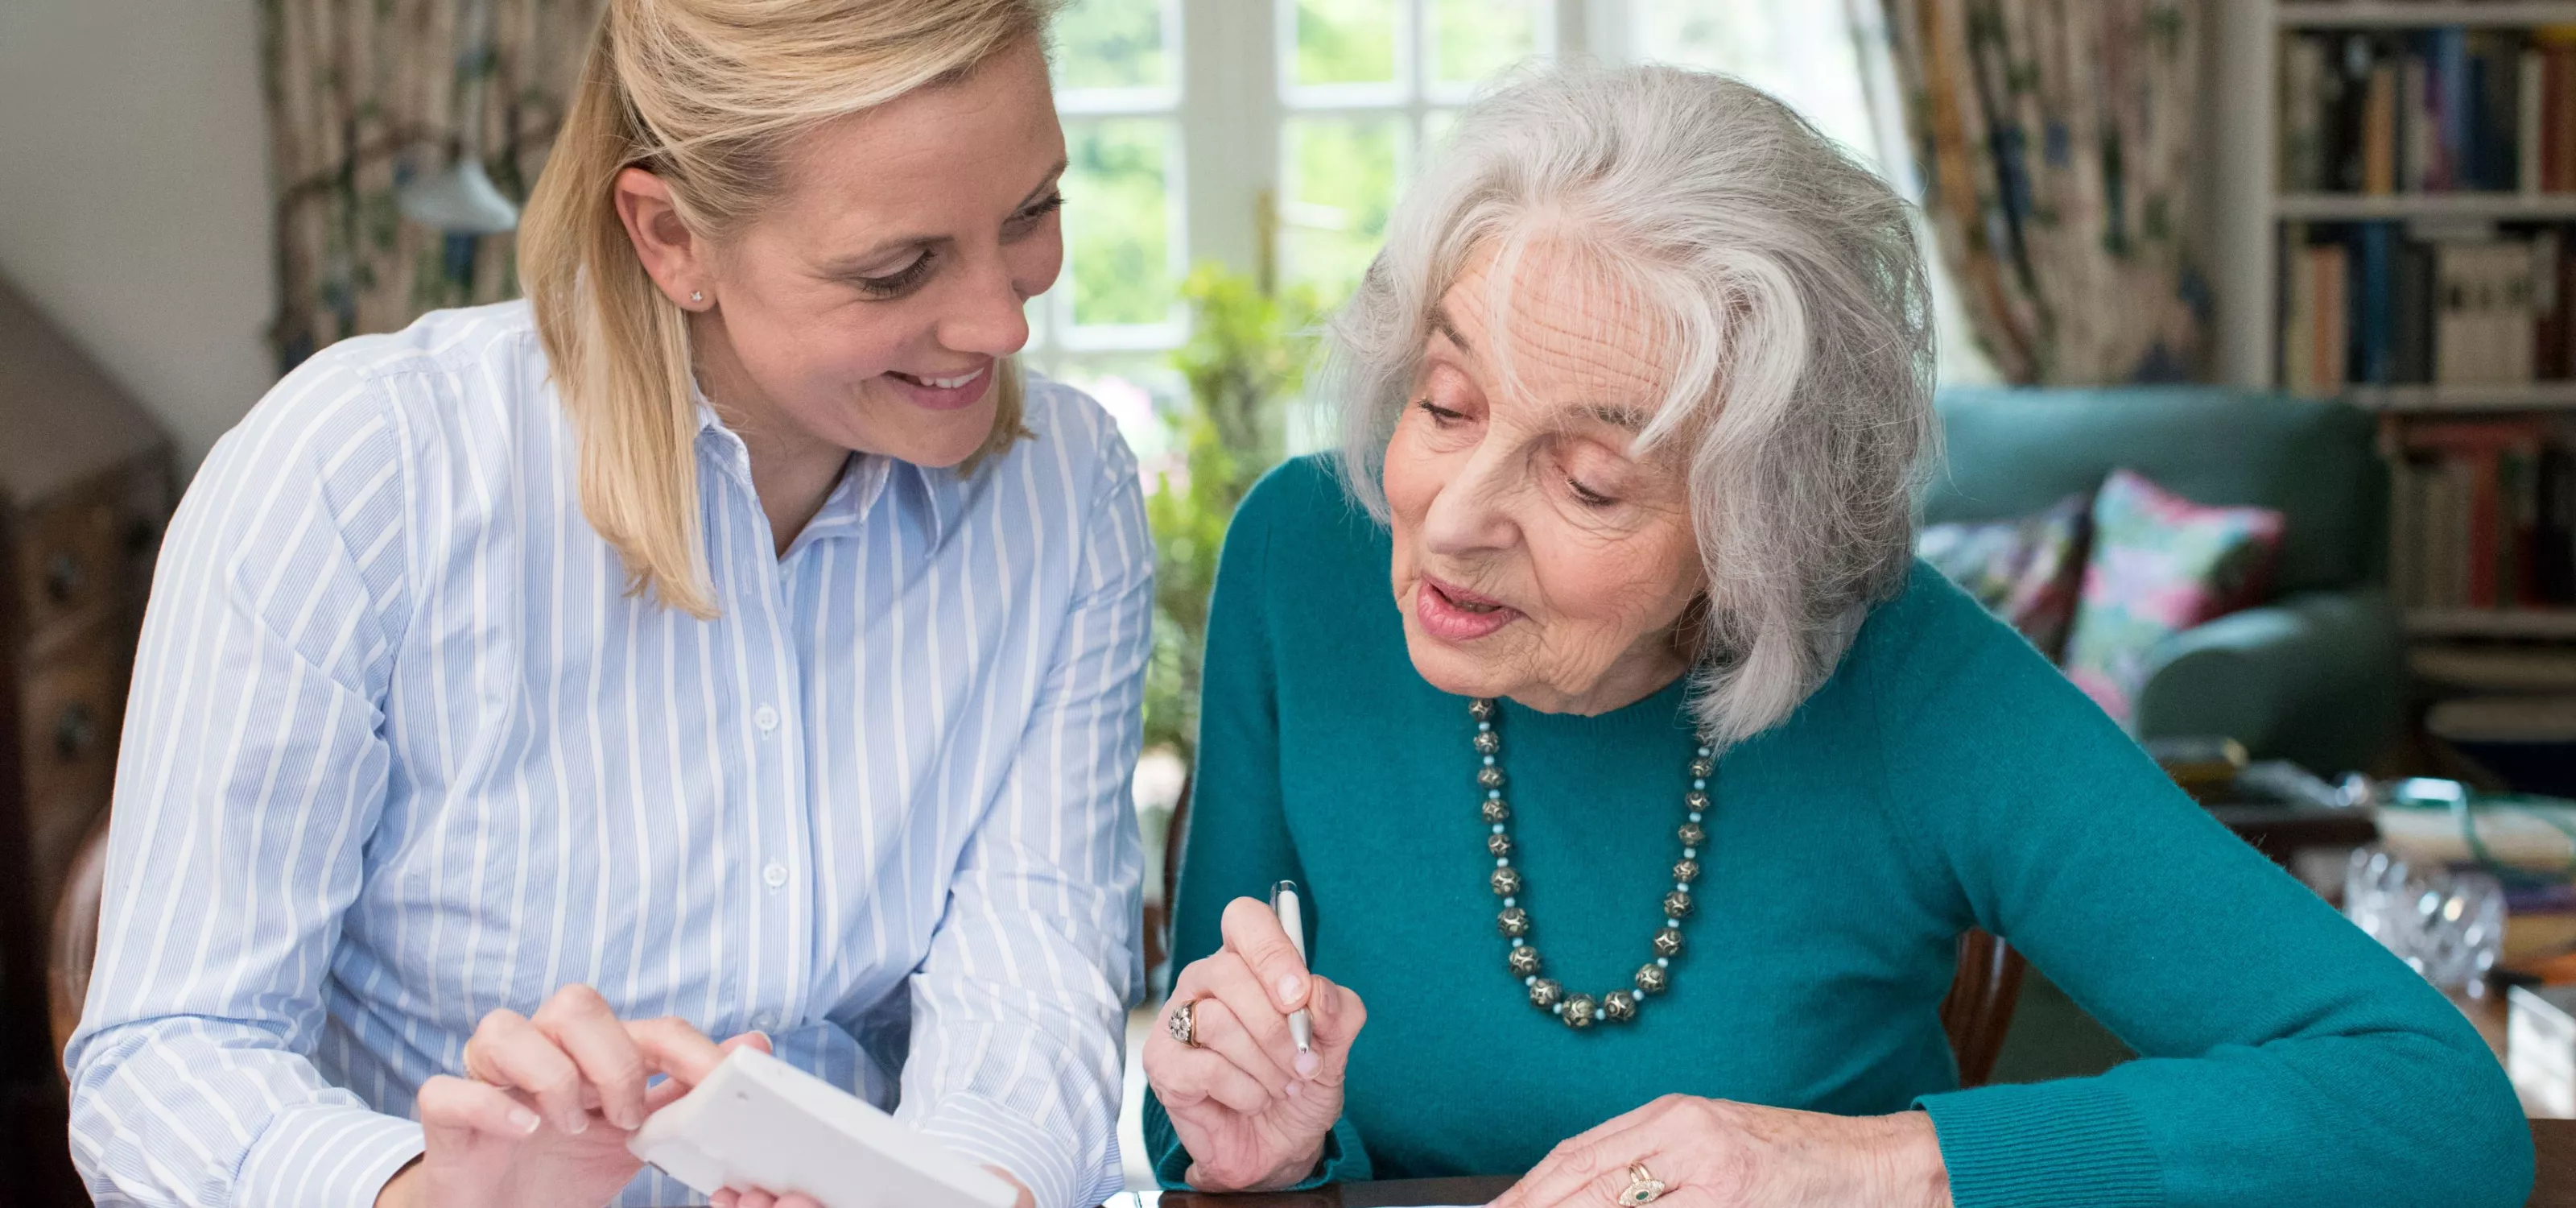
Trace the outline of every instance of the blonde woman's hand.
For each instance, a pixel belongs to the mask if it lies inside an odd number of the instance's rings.
[[[1878,1117],[1847,1117],[1670,1094],[1561,1143],[1490,1208],[1595,1208],[1620,1203],[1638,1165],[1664,1186],[1655,1202],[1663,1208],[1947,1208],[1951,1203],[1946,1172],[1931,1119],[1919,1110]]]
[[[1210,1191],[1260,1190],[1287,1186],[1307,1178],[1321,1157],[1327,1136],[1342,1112],[1344,1075],[1350,1048],[1367,1017],[1359,995],[1307,970],[1271,910],[1255,898],[1240,898],[1228,905],[1222,921],[1223,947],[1181,971],[1162,1019],[1149,1035],[1142,1060],[1149,1081],[1194,1162],[1185,1177],[1193,1188]],[[1287,1015],[1301,1007],[1309,1009],[1312,1026],[1311,1052],[1300,1055],[1291,1036]],[[1169,1032],[1170,1012],[1190,1003],[1197,1047],[1182,1045]]]
[[[642,1167],[626,1143],[645,1118],[704,1079],[731,1049],[747,1044],[767,1050],[767,1038],[751,1032],[717,1045],[681,1019],[620,1021],[596,991],[577,985],[563,988],[531,1018],[501,1009],[487,1015],[465,1047],[466,1078],[440,1075],[424,1082],[415,1098],[427,1142],[423,1157],[387,1182],[377,1201],[380,1208],[557,1208],[606,1204]],[[655,1073],[668,1078],[648,1086]]]

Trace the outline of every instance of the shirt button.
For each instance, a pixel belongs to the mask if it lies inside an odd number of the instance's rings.
[[[779,714],[773,707],[763,704],[756,709],[753,718],[757,727],[764,733],[774,731],[779,723]]]
[[[765,866],[762,873],[763,882],[772,889],[783,887],[786,883],[789,875],[788,870],[783,863],[773,861]]]
[[[773,1032],[777,1030],[778,1024],[778,1017],[772,1012],[762,1012],[754,1017],[753,1022],[755,1029],[765,1032]]]

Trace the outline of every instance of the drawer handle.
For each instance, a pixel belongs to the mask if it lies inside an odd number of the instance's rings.
[[[54,730],[54,741],[58,756],[65,762],[76,762],[94,750],[100,738],[97,714],[88,704],[76,702],[65,706],[57,715]]]
[[[85,576],[80,560],[70,552],[57,552],[46,563],[45,589],[48,597],[55,604],[67,603],[82,587]]]

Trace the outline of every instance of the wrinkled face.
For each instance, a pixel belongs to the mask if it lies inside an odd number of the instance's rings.
[[[1547,712],[1600,713],[1651,695],[1689,668],[1674,639],[1678,621],[1703,583],[1682,467],[1665,452],[1635,455],[1631,446],[1661,403],[1665,368],[1638,301],[1563,247],[1535,240],[1520,259],[1508,292],[1511,386],[1497,374],[1494,315],[1488,310],[1491,256],[1480,252],[1449,287],[1433,313],[1420,377],[1387,449],[1384,483],[1393,518],[1392,580],[1412,660],[1422,676],[1444,691],[1471,696],[1506,696]]]
[[[717,314],[734,356],[765,399],[747,421],[788,426],[787,435],[931,466],[956,465],[982,445],[994,425],[998,360],[1019,350],[1029,336],[1021,305],[1055,281],[1063,256],[1057,183],[1066,155],[1041,51],[1031,44],[1004,51],[960,81],[928,87],[807,134],[792,151],[787,193],[730,241],[715,259]]]

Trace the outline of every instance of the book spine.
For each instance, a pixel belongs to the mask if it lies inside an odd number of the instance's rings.
[[[2558,228],[2546,228],[2534,233],[2529,268],[2534,319],[2532,326],[2533,358],[2532,377],[2536,379],[2555,379],[2563,376],[2563,308],[2559,274],[2562,234]]]
[[[2303,223],[2284,223],[2279,259],[2282,300],[2280,311],[2280,379],[2286,391],[2299,396],[2314,396],[2314,275]]]
[[[2467,187],[2466,156],[2469,143],[2469,87],[2465,32],[2457,28],[2442,28],[2432,33],[2433,52],[2432,87],[2436,117],[2440,127],[2439,150],[2432,188],[2446,191]]]
[[[2393,361],[2395,324],[2393,289],[2396,224],[2389,222],[2360,223],[2359,316],[2359,381],[2385,385],[2395,380]]]
[[[2392,308],[2392,381],[2417,385],[2431,381],[2432,250],[2421,243],[2401,242],[2396,249],[2396,275]]]
[[[2576,192],[2576,47],[2553,45],[2546,51],[2554,92],[2546,120],[2549,144],[2554,152],[2555,173],[2548,188],[2554,192]]]
[[[2339,393],[2345,385],[2350,357],[2351,333],[2349,255],[2346,246],[2338,243],[2313,248],[2318,264],[2317,302],[2318,318],[2317,391],[2324,396]]]
[[[2474,286],[2471,273],[2474,245],[2455,243],[2439,245],[2435,248],[2436,276],[2433,363],[2433,379],[2440,384],[2463,384],[2474,380],[2474,329],[2470,304]]]
[[[2516,188],[2527,195],[2541,192],[2544,66],[2539,50],[2526,48],[2517,56],[2515,74],[2517,93],[2516,119],[2514,131]]]
[[[2397,72],[2394,63],[2382,61],[2373,66],[2368,79],[2362,138],[2362,192],[2373,196],[2394,193],[2396,186],[2397,126]]]

